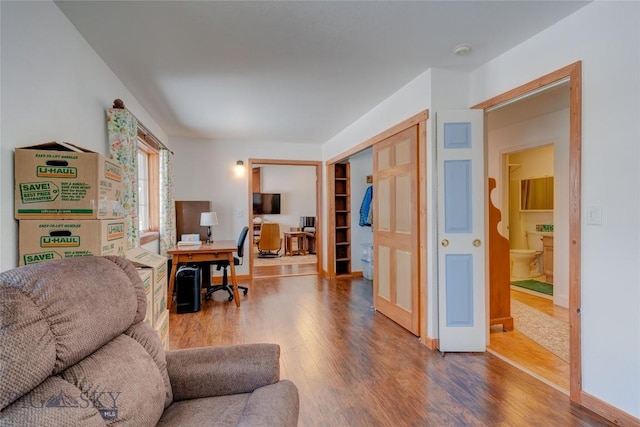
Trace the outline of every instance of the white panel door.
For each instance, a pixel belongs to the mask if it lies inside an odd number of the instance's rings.
[[[487,325],[485,275],[485,193],[483,111],[479,110],[442,111],[436,114],[438,185],[438,280],[439,310],[439,349],[444,352],[468,352],[485,351],[486,345]]]

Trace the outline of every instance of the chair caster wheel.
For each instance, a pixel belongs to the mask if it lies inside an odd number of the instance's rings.
[[[233,296],[229,296],[228,299],[229,302],[233,301]]]
[[[205,300],[208,301],[211,299],[211,295],[207,294],[206,296],[205,294]]]
[[[248,292],[248,290],[244,290],[243,292],[243,296],[244,294],[246,296]]]

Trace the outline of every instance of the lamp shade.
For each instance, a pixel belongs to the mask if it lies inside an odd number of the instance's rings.
[[[201,213],[200,224],[202,226],[211,226],[218,225],[218,221],[216,212],[203,212]]]

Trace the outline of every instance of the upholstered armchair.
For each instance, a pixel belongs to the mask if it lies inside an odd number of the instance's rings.
[[[122,257],[82,257],[34,264],[0,273],[0,426],[102,426],[114,423],[135,426],[296,426],[298,417],[298,391],[292,382],[279,379],[279,347],[274,344],[258,344],[165,351],[156,332],[145,323],[146,299],[142,283],[134,266]]]

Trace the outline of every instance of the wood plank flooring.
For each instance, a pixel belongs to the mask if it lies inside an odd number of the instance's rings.
[[[256,278],[288,276],[300,275],[317,274],[317,264],[278,264],[280,265],[256,266],[253,267],[253,277]]]
[[[315,275],[255,279],[246,285],[251,289],[239,308],[226,301],[225,292],[217,292],[212,300],[203,302],[202,310],[196,313],[175,314],[175,304],[170,313],[170,349],[202,346],[265,342],[278,343],[281,347],[281,377],[292,380],[298,387],[300,395],[299,426],[604,426],[613,425],[592,412],[571,404],[567,396],[488,353],[449,353],[444,355],[426,348],[413,335],[371,308],[372,302],[371,282],[363,279],[343,279],[330,281]]]
[[[490,343],[487,349],[498,356],[525,370],[540,379],[557,388],[568,395],[570,387],[570,365],[566,362],[518,331],[514,330],[509,332],[497,332],[493,331],[490,335]],[[511,290],[511,298],[519,301],[533,308],[568,324],[569,320],[569,313],[568,309],[554,305],[552,300],[517,291]]]

